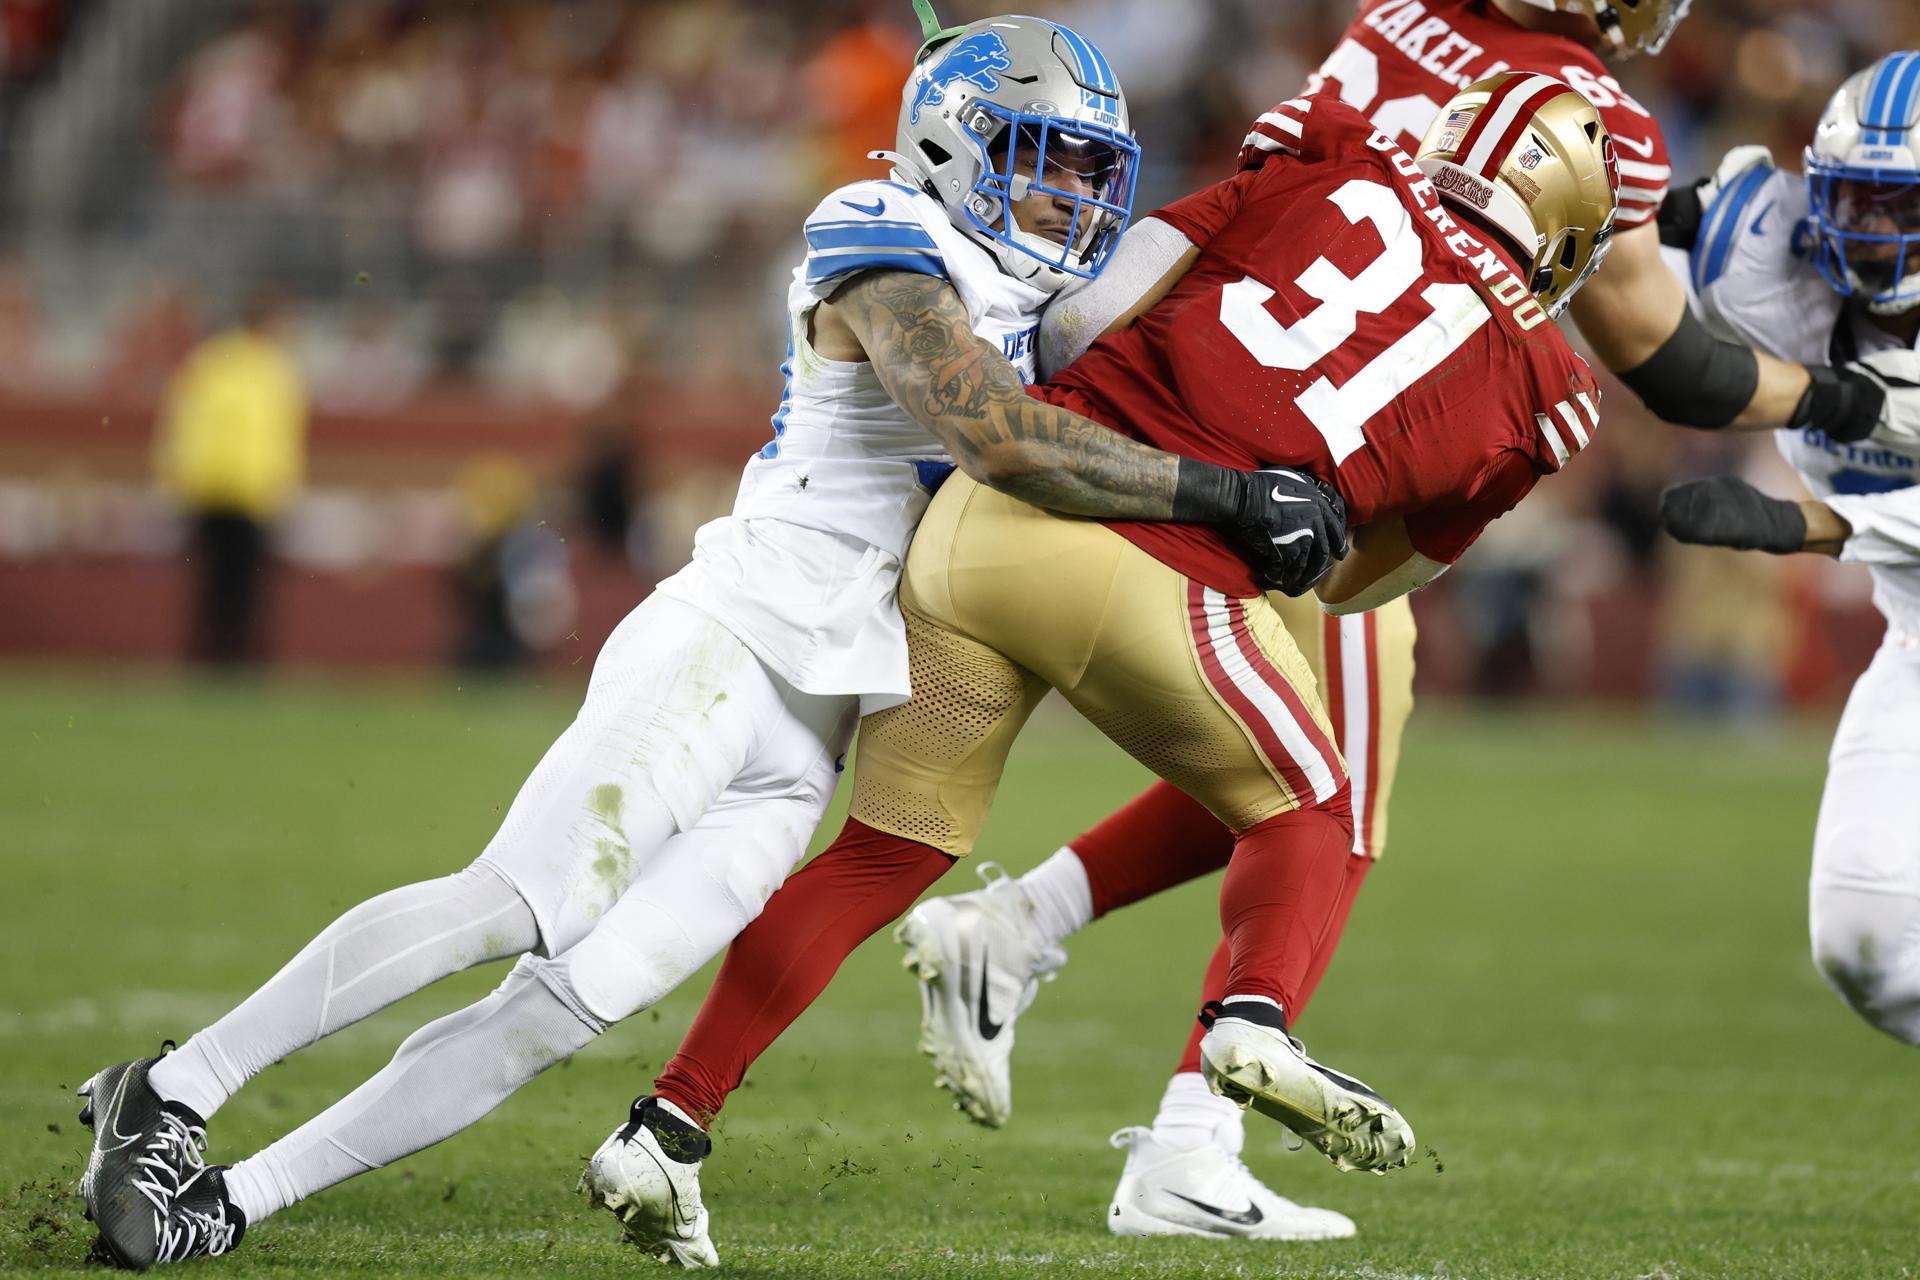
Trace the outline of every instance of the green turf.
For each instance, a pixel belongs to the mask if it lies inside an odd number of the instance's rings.
[[[724,1121],[705,1183],[722,1257],[735,1276],[1074,1275],[1885,1277],[1919,1270],[1920,1086],[1912,1053],[1859,1024],[1820,984],[1804,957],[1804,873],[1828,725],[1731,732],[1583,713],[1492,714],[1423,707],[1410,737],[1390,849],[1303,1030],[1317,1055],[1370,1079],[1399,1102],[1440,1159],[1379,1180],[1283,1151],[1279,1130],[1254,1116],[1248,1161],[1282,1191],[1349,1212],[1362,1226],[1356,1241],[1292,1246],[1114,1239],[1101,1220],[1120,1162],[1107,1133],[1148,1119],[1183,1036],[1212,934],[1212,882],[1121,913],[1078,938],[1069,967],[1019,1026],[1015,1123],[1005,1132],[976,1131],[947,1109],[912,1050],[914,995],[884,940],[855,955],[830,993],[758,1067]],[[371,892],[460,865],[481,846],[523,773],[572,711],[569,689],[117,683],[16,671],[0,677],[0,986],[0,1266],[77,1268],[89,1233],[68,1195],[86,1145],[70,1090],[96,1067],[190,1032],[256,984],[339,910]],[[532,1085],[469,1134],[286,1211],[215,1268],[313,1274],[622,1274],[650,1267],[569,1192],[580,1165],[687,1025],[705,978]],[[411,1027],[488,989],[498,969],[453,980],[269,1070],[217,1117],[214,1156],[231,1161],[292,1126],[379,1066]],[[984,848],[1022,869],[1134,789],[1138,770],[1058,716],[1038,722],[1021,748]]]

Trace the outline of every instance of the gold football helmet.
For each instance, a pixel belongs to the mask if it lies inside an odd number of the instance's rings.
[[[1474,83],[1450,100],[1432,122],[1415,159],[1443,198],[1496,227],[1518,248],[1529,273],[1528,285],[1548,314],[1557,317],[1580,285],[1597,269],[1609,246],[1617,204],[1618,175],[1612,140],[1595,107],[1567,84],[1550,76],[1509,72]]]
[[[1687,13],[1691,0],[1526,0],[1533,6],[1547,10],[1582,13],[1593,18],[1606,38],[1614,56],[1623,59],[1638,53],[1657,55],[1665,45],[1674,28]]]

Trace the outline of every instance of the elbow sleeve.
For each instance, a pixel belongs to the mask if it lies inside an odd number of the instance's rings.
[[[1759,381],[1758,359],[1751,349],[1716,337],[1688,310],[1675,331],[1652,357],[1633,369],[1618,373],[1619,378],[1657,416],[1670,423],[1704,429],[1722,428],[1734,420],[1752,400]]]

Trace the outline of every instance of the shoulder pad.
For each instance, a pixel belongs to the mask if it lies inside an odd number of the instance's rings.
[[[845,275],[872,268],[911,270],[944,277],[948,274],[940,249],[923,221],[930,199],[916,190],[890,181],[872,180],[846,185],[827,196],[805,220],[805,282],[809,288],[824,293]]]
[[[1693,284],[1696,290],[1708,289],[1725,271],[1736,241],[1747,224],[1746,213],[1776,173],[1765,147],[1737,148],[1722,162],[1713,180],[1702,193],[1702,218],[1692,253]],[[1739,157],[1740,152],[1758,153]]]

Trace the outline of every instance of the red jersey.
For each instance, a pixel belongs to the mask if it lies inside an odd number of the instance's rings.
[[[1289,141],[1266,163],[1155,212],[1203,251],[1169,295],[1127,329],[1102,339],[1046,386],[1032,392],[1162,449],[1236,468],[1286,464],[1312,471],[1341,491],[1352,526],[1402,516],[1417,551],[1451,564],[1487,525],[1586,444],[1597,425],[1598,386],[1508,259],[1452,219],[1410,156],[1351,107],[1325,94],[1284,104],[1267,117]],[[1258,591],[1249,568],[1211,528],[1171,523],[1111,522],[1116,531],[1191,578],[1238,597]]]
[[[1362,0],[1358,15],[1302,92],[1309,95],[1330,88],[1408,151],[1416,151],[1426,129],[1443,104],[1467,85],[1510,68],[1556,76],[1583,94],[1599,112],[1616,145],[1621,182],[1616,227],[1625,230],[1654,220],[1671,175],[1664,137],[1650,113],[1626,93],[1594,52],[1568,37],[1520,28],[1484,0]],[[1266,132],[1257,126],[1248,145]]]

